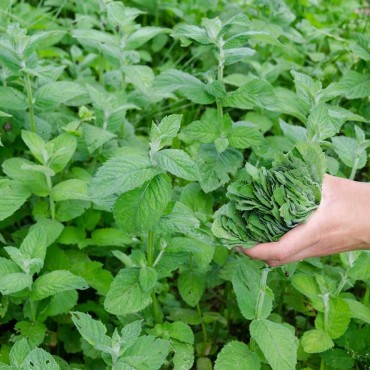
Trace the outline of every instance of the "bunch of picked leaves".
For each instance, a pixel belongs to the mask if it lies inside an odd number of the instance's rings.
[[[302,143],[299,144],[287,154],[280,154],[274,161],[271,169],[257,168],[247,163],[244,171],[238,180],[229,185],[227,195],[231,202],[222,206],[215,214],[215,220],[212,227],[213,234],[229,247],[240,245],[248,248],[262,242],[276,241],[291,229],[306,221],[312,211],[316,209],[320,203],[321,197],[321,189],[323,178],[326,168],[324,155],[319,147]]]

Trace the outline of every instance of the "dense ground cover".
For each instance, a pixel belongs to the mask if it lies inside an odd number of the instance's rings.
[[[186,0],[79,1],[65,0],[22,1],[8,0],[0,1],[0,244],[0,369],[138,369],[215,370],[368,369],[370,362],[370,253],[354,252],[272,268],[237,254],[212,233],[215,212],[227,202],[227,186],[244,180],[246,162],[250,171],[274,166],[272,162],[298,145],[320,148],[325,154],[324,165],[329,174],[370,182],[368,157],[370,108],[369,44],[368,5],[361,0],[304,1],[278,0]],[[315,207],[319,196],[317,192],[305,204],[304,215]],[[250,225],[248,236],[261,236],[261,230]],[[268,215],[262,227],[270,233]],[[306,157],[301,160],[309,169],[312,164]]]

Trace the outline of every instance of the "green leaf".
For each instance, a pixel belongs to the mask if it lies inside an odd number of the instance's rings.
[[[215,147],[218,153],[221,153],[225,151],[229,146],[229,142],[228,138],[224,137],[220,136],[222,137],[218,137],[214,142]]]
[[[60,370],[59,366],[51,354],[40,348],[34,348],[28,355],[25,360],[23,364],[24,369],[41,370],[46,370],[44,369],[53,370]]]
[[[114,157],[105,162],[97,171],[92,180],[89,192],[90,200],[99,205],[107,205],[109,208],[112,207],[117,197],[121,194],[138,187],[155,176],[159,171],[153,167],[148,156],[135,153],[128,153],[127,155],[117,156]]]
[[[157,223],[164,212],[172,196],[172,189],[171,182],[168,176],[164,174],[158,174],[139,188],[126,192],[120,196],[114,206],[113,213],[117,223],[120,228],[129,233],[140,233],[146,231],[155,229]]]
[[[214,102],[215,100],[214,96],[213,96],[206,91],[205,84],[195,77],[187,73],[176,70],[169,70],[164,72],[163,72],[157,77],[155,79],[153,83],[153,87],[161,92],[168,93],[178,91],[182,94],[188,99],[195,103],[202,104],[209,104]]]
[[[0,39],[0,61],[11,71],[17,75],[18,75],[21,68],[21,59],[20,57],[11,45],[7,40],[2,39],[1,41]]]
[[[95,229],[91,235],[91,240],[86,240],[86,245],[105,246],[119,246],[117,247],[123,246],[132,242],[132,239],[127,236],[122,230],[114,228],[103,228],[99,229]]]
[[[68,314],[70,310],[74,308],[77,303],[78,299],[78,294],[76,290],[63,291],[65,292],[58,293],[51,297],[50,302],[45,309],[41,312],[40,317],[42,316],[47,317],[51,316],[55,316],[63,314]]]
[[[199,228],[200,224],[199,220],[195,216],[193,211],[188,207],[180,202],[176,202],[170,213],[163,216],[160,219],[156,229],[158,233],[171,234],[176,233],[191,234],[191,232]]]
[[[330,297],[328,304],[327,324],[324,324],[324,313],[320,313],[316,318],[315,323],[316,328],[324,330],[332,339],[336,339],[343,335],[346,331],[350,322],[351,316],[351,311],[349,306],[347,302],[340,298],[336,298]]]
[[[320,141],[335,135],[339,131],[335,125],[333,125],[330,119],[328,109],[326,104],[322,103],[317,105],[312,109],[307,121],[307,126],[309,137]]]
[[[214,247],[206,243],[196,239],[193,239],[189,237],[178,237],[172,238],[169,245],[166,250],[167,254],[174,253],[186,253],[192,255],[192,259],[197,267],[200,271],[205,273],[209,266],[212,260],[214,253]]]
[[[147,26],[149,27],[142,27],[130,34],[126,41],[126,43],[125,47],[129,50],[137,49],[138,48],[150,40],[154,37],[161,33],[168,32],[168,30],[164,28],[157,27],[151,26]]]
[[[83,290],[88,288],[86,281],[82,278],[73,274],[66,270],[57,270],[45,274],[37,278],[33,285],[31,295],[32,300],[40,300],[64,291],[75,289]]]
[[[76,199],[87,200],[88,198],[88,185],[86,181],[75,179],[71,179],[69,180],[63,181],[54,186],[52,190],[52,194],[55,201],[60,201],[72,199]]]
[[[311,77],[303,73],[295,72],[297,71],[292,70],[291,73],[293,76],[297,95],[306,108],[309,109],[315,105],[318,100],[321,90],[322,86],[320,82],[318,81],[315,82]]]
[[[182,44],[183,46],[187,46],[190,42],[185,42],[188,40],[195,41],[201,44],[206,45],[211,43],[211,42],[205,29],[194,25],[189,25],[185,24],[183,25],[179,25],[175,26],[174,31],[171,35],[176,38],[180,38],[182,40]]]
[[[98,127],[85,123],[84,123],[83,127],[83,131],[84,139],[86,143],[89,153],[91,154],[106,143],[112,139],[116,137],[116,135],[105,129]]]
[[[152,83],[155,76],[153,70],[149,67],[145,65],[129,65],[121,67],[125,74],[127,82],[133,85],[140,91],[144,94],[149,95],[151,94]]]
[[[183,115],[181,114],[174,114],[166,116],[165,116],[158,125],[158,128],[161,136],[160,137],[161,141],[163,138],[167,139],[171,139],[175,138],[180,129]]]
[[[198,303],[204,291],[205,287],[205,276],[197,271],[192,271],[188,270],[181,273],[178,282],[178,286],[179,292],[184,301],[190,306],[195,307]]]
[[[6,295],[7,295],[18,292],[26,288],[29,288],[32,284],[32,278],[30,275],[20,272],[14,272],[1,277],[0,278],[0,290],[1,294]]]
[[[191,181],[196,181],[199,176],[196,164],[192,160],[187,153],[181,150],[177,149],[165,149],[160,151],[155,154],[154,159],[160,167],[164,170],[169,172],[178,177]]]
[[[18,321],[15,326],[16,332],[20,334],[15,336],[15,340],[23,338],[27,339],[28,342],[31,348],[40,345],[44,340],[46,332],[46,327],[43,323],[36,321],[32,322],[28,321]],[[25,369],[29,369],[30,367],[25,366]]]
[[[121,332],[120,340],[121,348],[127,349],[133,345],[137,340],[139,337],[142,330],[142,320],[137,320],[133,322],[124,326]]]
[[[14,344],[11,350],[9,355],[10,363],[16,367],[20,367],[31,350],[31,349],[25,337]]]
[[[304,332],[304,333],[301,339],[302,347],[306,353],[318,353],[326,351],[334,346],[333,342],[329,335],[322,330],[318,329],[315,329]]]
[[[336,349],[331,349],[325,352],[320,355],[325,362],[325,364],[329,365],[331,368],[343,370],[349,369],[347,370],[354,369],[355,367],[355,361],[350,352],[348,351],[342,350],[344,349],[334,348]]]
[[[45,49],[59,42],[65,35],[67,31],[59,30],[53,30],[49,31],[39,32],[31,36],[28,44],[24,52],[25,57],[29,56],[35,51]]]
[[[244,149],[261,144],[263,140],[263,136],[257,128],[247,126],[239,125],[233,128],[231,133],[228,137],[229,142],[232,147],[240,149]]]
[[[190,124],[184,128],[183,133],[188,137],[195,141],[198,141],[202,143],[213,143],[217,138],[219,134],[219,129],[216,120],[209,120],[205,118],[199,121],[194,121]]]
[[[194,361],[194,352],[193,345],[188,344],[186,343],[182,343],[177,341],[173,341],[171,344],[174,350],[173,365],[174,363],[174,370],[189,370],[193,367]]]
[[[0,179],[0,194],[6,194],[6,197],[0,197],[0,221],[5,219],[10,216],[20,208],[26,201],[30,195],[30,192],[21,182],[12,180],[4,179]]]
[[[34,163],[25,159],[21,158],[9,158],[3,162],[2,166],[4,173],[12,179],[17,180],[23,184],[31,192],[39,196],[44,197],[48,195],[48,189],[46,179],[44,173],[33,171],[30,169],[34,167]],[[26,170],[26,168],[29,169],[31,170]]]
[[[139,268],[126,268],[121,270],[114,279],[108,292],[104,303],[104,307],[109,313],[117,315],[124,315],[134,313],[142,310],[151,303],[150,291],[146,293],[142,288],[139,278],[140,272]]]
[[[46,145],[42,138],[38,135],[29,131],[22,130],[21,135],[22,139],[30,150],[34,157],[42,164],[47,164],[49,158],[49,154],[46,148]]]
[[[346,298],[344,298],[344,300],[348,305],[350,309],[351,315],[351,317],[361,320],[368,324],[370,324],[370,309],[360,302],[354,299]]]
[[[70,269],[72,273],[85,279],[88,285],[95,289],[100,295],[106,295],[113,280],[113,277],[110,271],[104,269],[102,263],[95,261],[85,261],[87,262],[73,264],[73,265]]]
[[[69,106],[78,106],[86,104],[90,102],[90,99],[86,88],[79,84],[75,82],[69,81],[59,81],[50,83],[44,85],[37,90],[34,96],[35,97],[36,105],[41,109],[45,110],[49,110],[57,107],[61,104]]]
[[[224,61],[225,65],[231,65],[241,61],[248,57],[255,55],[256,51],[255,50],[248,47],[240,47],[236,48],[228,48],[224,50],[224,55],[225,59]]]
[[[287,123],[281,119],[279,119],[279,124],[285,136],[292,140],[294,142],[298,142],[302,141],[303,142],[307,141],[307,131],[308,130],[303,127],[295,125],[291,125]]]
[[[238,341],[231,341],[225,345],[219,353],[216,360],[214,370],[260,370],[260,361],[256,353],[251,352],[246,344]]]
[[[14,262],[6,258],[2,257],[0,257],[0,278],[1,278],[12,273],[16,273],[21,272],[21,270],[19,266]]]
[[[254,107],[259,107],[267,109],[274,104],[275,100],[275,95],[272,86],[267,82],[261,79],[254,78],[247,83],[236,90],[229,93],[222,101],[223,106],[228,107],[232,107],[240,109],[251,109]]]
[[[118,363],[127,364],[136,369],[155,370],[159,370],[166,360],[166,358],[170,350],[170,342],[166,340],[160,339],[156,339],[155,337],[148,335],[150,336],[143,336],[138,339],[135,344],[128,349]]]
[[[86,341],[96,349],[103,352],[110,353],[112,352],[112,342],[111,338],[106,335],[107,330],[105,326],[101,321],[93,319],[90,315],[85,313],[79,312],[71,312],[72,320],[80,334]]]
[[[308,108],[303,105],[295,93],[283,87],[277,87],[273,90],[275,91],[275,96],[276,100],[271,108],[271,110],[282,113],[290,115],[298,119],[303,122],[306,122],[306,116],[308,112]]]
[[[253,320],[250,325],[250,330],[251,336],[256,342],[262,351],[269,364],[273,370],[293,370],[296,368],[298,343],[297,339],[294,335],[294,331],[291,330],[284,325],[264,319],[262,320]]]
[[[260,271],[255,265],[249,262],[244,262],[239,265],[232,279],[233,288],[237,298],[238,305],[243,316],[248,320],[252,320],[258,317],[258,312],[260,309],[259,318],[265,319],[269,316],[272,310],[273,294],[271,290],[267,287],[265,291],[261,292],[260,284],[262,275]],[[259,307],[261,298],[261,294],[263,294],[263,303],[261,307]]]
[[[242,165],[243,158],[240,152],[233,148],[229,148],[221,153],[218,153],[214,145],[210,144],[205,144],[200,147],[197,157],[197,162],[200,175],[200,183],[203,191],[207,193],[214,190],[227,183],[230,179],[229,174],[233,175]]]
[[[28,107],[27,103],[26,98],[21,92],[11,87],[4,86],[0,86],[0,107],[9,110],[25,111]]]
[[[330,139],[333,144],[333,148],[336,153],[344,164],[352,169],[355,163],[357,157],[358,158],[357,169],[361,169],[366,165],[367,159],[366,152],[365,148],[359,146],[357,141],[351,137],[343,136],[336,136]]]
[[[325,91],[325,95],[331,97],[339,95],[344,95],[348,99],[352,99],[365,98],[370,95],[370,76],[367,74],[362,74],[358,72],[354,71],[350,71],[345,73],[339,82],[335,82],[328,86]]]
[[[140,268],[139,278],[139,282],[143,291],[146,292],[151,292],[157,282],[157,273],[155,269],[151,267],[147,266]]]
[[[23,241],[20,247],[20,251],[25,254],[26,254],[32,258],[38,258],[44,261],[47,247],[53,243],[57,239],[61,233],[64,227],[61,223],[55,220],[41,219],[35,224],[31,227],[29,232]]]
[[[48,152],[50,156],[48,163],[48,165],[51,169],[57,173],[61,171],[65,168],[72,157],[75,151],[77,146],[77,142],[76,137],[67,133],[63,133],[47,143],[46,146]]]

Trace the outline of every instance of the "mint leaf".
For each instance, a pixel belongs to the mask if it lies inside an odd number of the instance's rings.
[[[292,370],[296,369],[298,340],[294,335],[294,331],[293,331],[282,324],[277,323],[264,319],[260,320],[253,320],[250,325],[250,332],[252,337],[256,342],[262,351],[272,369],[275,370]]]
[[[121,270],[114,279],[106,296],[104,304],[106,310],[111,313],[117,315],[124,315],[137,312],[148,306],[151,302],[150,291],[145,291],[140,284],[140,270],[137,268],[126,268]]]
[[[188,154],[181,150],[175,149],[163,149],[155,154],[154,159],[156,161],[160,168],[171,173],[176,176],[190,181],[196,181],[199,176],[198,171],[196,165],[188,155]]]
[[[120,196],[114,206],[113,213],[117,223],[120,228],[129,233],[140,233],[144,231],[153,230],[165,210],[167,205],[171,199],[172,195],[172,189],[171,182],[168,176],[164,174],[158,174],[139,188],[126,192]]]
[[[217,357],[215,364],[215,370],[227,370],[231,369],[248,370],[260,370],[260,361],[256,353],[251,352],[246,344],[238,341],[231,341],[225,345],[219,353]]]

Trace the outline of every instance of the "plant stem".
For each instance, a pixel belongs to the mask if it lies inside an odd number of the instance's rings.
[[[320,369],[321,370],[325,370],[325,363],[323,358],[321,358]]]
[[[265,268],[262,272],[262,276],[261,276],[259,293],[256,306],[256,319],[258,320],[261,318],[262,314],[263,307],[265,295],[267,284],[267,277],[270,270],[269,268]]]
[[[335,296],[338,296],[341,292],[343,288],[347,281],[348,275],[348,271],[346,271],[343,275],[337,289],[335,293]]]
[[[51,218],[54,219],[55,219],[55,205],[52,193],[52,189],[53,185],[52,184],[52,180],[50,176],[46,176],[48,189],[49,191],[49,200],[50,208]]]
[[[197,312],[199,317],[201,321],[201,325],[203,337],[203,355],[205,355],[206,350],[207,346],[208,338],[206,327],[204,323],[202,314],[201,309],[199,303],[196,306]]]
[[[161,322],[161,314],[160,316],[159,306],[156,294],[154,290],[153,290],[151,294],[153,310],[154,319],[156,324],[162,323]]]
[[[147,257],[147,263],[149,267],[151,267],[153,266],[154,256],[154,232],[152,231],[148,231]]]
[[[153,267],[154,261],[154,232],[152,231],[148,231],[147,253],[147,264],[149,267]],[[161,316],[159,310],[158,302],[156,294],[154,290],[153,290],[151,294],[152,302],[153,313],[154,319],[156,324],[161,322]]]
[[[31,318],[34,323],[36,320],[36,302],[31,299],[28,301],[30,302]]]
[[[221,83],[223,83],[223,78],[225,57],[224,52],[223,45],[224,47],[224,41],[222,37],[221,37],[218,43],[219,52],[218,63],[218,69],[217,80]],[[218,115],[219,119],[222,119],[223,115],[223,109],[221,101],[218,97],[216,100],[216,102]]]
[[[354,162],[351,173],[349,179],[354,180],[358,166],[359,162],[359,156],[356,156]]]
[[[32,132],[36,133],[36,127],[34,110],[33,97],[32,93],[32,89],[30,79],[28,74],[25,74],[24,79],[24,81],[27,93],[29,110],[29,118]]]

